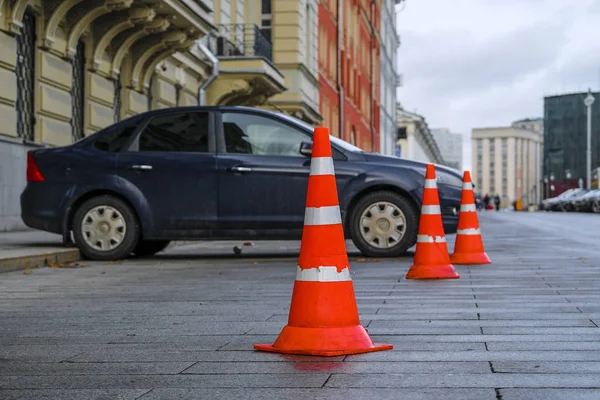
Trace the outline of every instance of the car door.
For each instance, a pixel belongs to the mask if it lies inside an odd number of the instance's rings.
[[[258,230],[281,229],[302,229],[310,163],[310,158],[300,153],[301,142],[312,142],[310,135],[292,126],[268,116],[239,111],[223,111],[217,120],[221,128],[225,149],[217,155],[218,197],[218,209],[219,227],[223,229],[247,229]]]
[[[149,119],[127,152],[119,153],[118,164],[118,173],[124,185],[141,196],[149,208],[153,219],[152,226],[158,232],[169,232],[181,237],[207,237],[217,220],[216,194],[217,185],[215,143],[213,113],[201,111],[175,111],[159,113]]]

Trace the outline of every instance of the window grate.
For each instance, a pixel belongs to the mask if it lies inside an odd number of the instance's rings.
[[[72,97],[72,106],[73,110],[71,123],[72,129],[72,134],[73,142],[80,140],[85,136],[84,129],[85,96],[85,72],[86,70],[85,45],[83,41],[79,41],[76,53],[72,61],[72,65],[73,69],[72,74],[72,89],[71,93]]]
[[[21,34],[17,36],[17,57],[16,74],[18,86],[16,105],[17,115],[17,135],[25,140],[34,141],[35,111],[34,103],[35,83],[35,62],[36,40],[36,16],[30,12],[25,12],[23,19],[23,26],[21,30]]]

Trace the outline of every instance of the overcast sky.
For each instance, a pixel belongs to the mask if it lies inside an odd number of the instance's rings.
[[[398,6],[397,25],[401,40],[398,57],[399,73],[404,74],[404,86],[398,90],[398,100],[407,111],[415,111],[425,117],[431,128],[446,127],[465,136],[464,168],[471,168],[470,134],[472,128],[509,125],[512,121],[524,118],[543,116],[543,97],[547,95],[598,89],[600,77],[600,0],[406,0],[404,4]]]

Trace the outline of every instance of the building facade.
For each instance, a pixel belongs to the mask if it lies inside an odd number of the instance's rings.
[[[205,104],[261,106],[284,111],[313,124],[320,123],[317,51],[318,4],[316,0],[285,1],[274,0],[0,0],[0,76],[3,86],[0,96],[0,114],[3,123],[0,129],[0,231],[24,229],[20,214],[19,197],[25,185],[26,155],[28,150],[41,147],[67,145],[127,117],[153,109],[168,107]]]
[[[587,172],[586,160],[587,144],[587,108],[583,102],[588,93],[577,93],[564,95],[544,97],[544,143],[543,164],[544,198],[554,197],[571,188],[580,187],[585,187]],[[596,100],[591,108],[592,114],[592,130],[591,141],[592,171],[600,166],[600,92],[592,93]]]
[[[453,133],[447,128],[441,128],[437,129],[432,129],[431,132],[447,165],[460,171],[463,171],[463,135],[458,133]]]
[[[424,117],[414,113],[407,112],[398,106],[396,111],[397,113],[397,133],[395,146],[396,156],[410,160],[432,163],[443,165],[447,165],[433,136]]]
[[[381,54],[380,33],[382,0],[324,0],[319,3],[319,54],[320,108],[324,125],[330,127],[333,134],[368,151],[379,151],[380,145],[380,65]]]
[[[479,193],[483,195],[488,194],[492,196],[499,195],[503,207],[509,206],[519,198],[524,206],[541,202],[542,188],[541,184],[542,170],[541,166],[543,149],[542,119],[533,120],[517,121],[508,127],[486,128],[472,129],[472,178]]]
[[[381,9],[381,63],[380,67],[382,84],[380,86],[381,90],[380,125],[380,136],[379,153],[386,155],[394,155],[397,126],[396,119],[397,93],[397,88],[401,83],[397,68],[397,55],[400,42],[397,32],[396,21],[396,10],[395,6],[401,2],[401,0],[384,0]]]

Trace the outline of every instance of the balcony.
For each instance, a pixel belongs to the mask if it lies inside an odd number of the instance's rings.
[[[272,63],[272,44],[256,24],[231,24],[229,25],[219,25],[217,33],[213,33],[209,41],[209,48],[213,53],[219,57],[263,57]]]
[[[273,46],[258,26],[251,24],[230,24],[228,25],[218,25],[218,30],[207,37],[207,46],[219,60],[219,77],[209,90],[207,99],[211,104],[224,105],[233,105],[256,106],[264,104],[269,98],[286,90],[284,77],[273,63]]]

